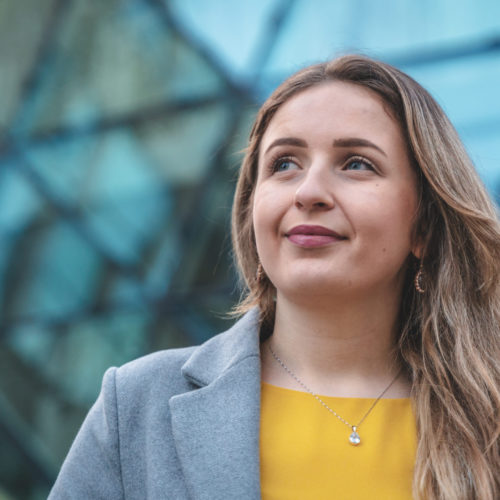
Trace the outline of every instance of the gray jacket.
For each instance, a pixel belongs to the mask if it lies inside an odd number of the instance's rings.
[[[169,350],[149,355],[117,368],[110,368],[104,376],[101,393],[85,420],[62,467],[49,499],[164,499],[251,500],[260,498],[259,460],[260,378],[258,311],[253,309],[226,332],[214,337],[199,347]]]

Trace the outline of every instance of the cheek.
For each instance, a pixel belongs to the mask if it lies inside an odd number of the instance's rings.
[[[392,216],[395,220],[395,226],[397,225],[400,231],[410,237],[413,231],[413,229],[417,216],[417,209],[418,203],[415,189],[409,188],[399,193],[399,195],[394,197],[393,204]]]
[[[253,203],[253,212],[252,216],[256,237],[268,235],[270,231],[278,233],[281,220],[288,207],[285,197],[279,192],[275,190],[267,189],[264,186],[256,190]]]
[[[264,251],[263,244],[267,239],[265,235],[269,230],[269,221],[267,215],[269,208],[265,198],[260,191],[256,191],[254,197],[252,211],[252,216],[254,232],[258,254],[262,257]]]
[[[252,209],[252,218],[253,222],[254,232],[257,238],[258,238],[262,231],[262,228],[266,221],[262,219],[265,214],[265,204],[263,199],[259,192],[255,192]]]
[[[413,229],[416,217],[417,205],[416,196],[413,190],[407,189],[396,193],[393,191],[386,193],[386,196],[378,199],[377,203],[366,210],[367,215],[364,226],[367,234],[371,234],[371,239],[378,248],[373,249],[378,250],[383,253],[391,254],[392,252],[406,254],[411,251],[411,244]]]

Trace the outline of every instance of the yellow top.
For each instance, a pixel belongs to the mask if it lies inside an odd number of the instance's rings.
[[[393,399],[381,399],[358,429],[361,442],[357,447],[350,444],[349,439],[352,430],[327,410],[309,394],[262,383],[260,447],[262,500],[319,500],[326,499],[353,500],[370,499],[393,500],[412,500],[411,487],[416,448],[416,431],[415,422],[409,398]],[[326,404],[352,425],[356,425],[376,399],[360,398],[346,398],[319,396]]]

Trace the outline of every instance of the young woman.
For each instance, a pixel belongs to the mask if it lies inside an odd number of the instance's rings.
[[[351,498],[494,500],[500,497],[500,292],[499,288],[500,234],[497,214],[451,124],[431,96],[412,79],[391,66],[360,56],[348,56],[302,70],[283,83],[262,106],[253,128],[237,186],[233,211],[233,237],[236,259],[249,292],[237,310],[246,314],[233,328],[199,347],[156,353],[106,373],[102,392],[77,436],[50,498],[292,499]]]

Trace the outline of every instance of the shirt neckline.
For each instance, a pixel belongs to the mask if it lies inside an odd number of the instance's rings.
[[[272,384],[267,382],[261,381],[261,386],[266,386],[274,390],[292,393],[293,394],[303,394],[310,397],[312,395],[308,392],[296,389],[292,389],[279,386]],[[340,400],[369,400],[374,401],[378,398],[374,397],[358,397],[336,396],[329,396],[317,394],[318,397],[323,399]],[[410,401],[411,397],[391,398],[387,398],[383,397],[379,399],[379,403],[383,401]]]

